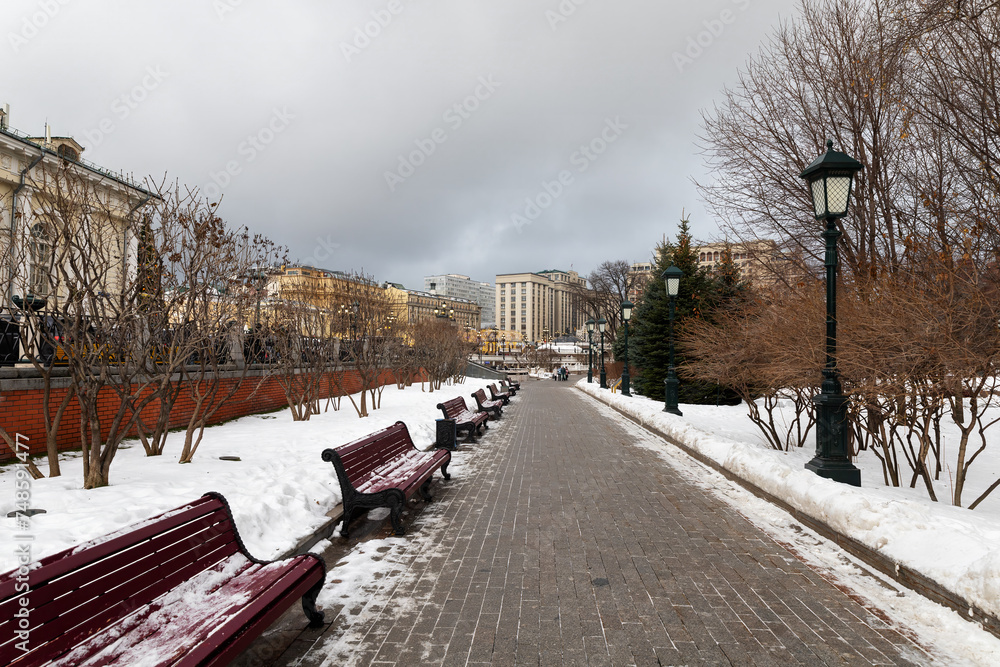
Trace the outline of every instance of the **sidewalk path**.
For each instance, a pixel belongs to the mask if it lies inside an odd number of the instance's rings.
[[[456,454],[456,475],[436,487],[435,502],[409,512],[410,535],[392,539],[393,565],[366,591],[361,605],[341,609],[333,592],[321,600],[332,624],[324,630],[301,633],[275,665],[869,665],[930,664],[926,652],[826,581],[719,500],[696,488],[649,450],[631,445],[624,427],[596,410],[596,403],[566,383],[528,382],[481,444]],[[332,569],[327,581],[337,578],[336,564],[346,551],[335,544],[327,555]],[[360,548],[353,537],[345,549]],[[381,522],[377,539],[388,535]]]

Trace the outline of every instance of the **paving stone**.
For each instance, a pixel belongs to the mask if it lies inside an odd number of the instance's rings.
[[[359,610],[327,606],[329,628],[306,635],[300,615],[286,614],[271,637],[291,636],[283,653],[266,665],[337,665],[336,656],[349,655],[348,664],[443,665],[781,665],[910,664],[902,655],[927,656],[909,639],[838,590],[720,500],[693,485],[651,451],[632,445],[633,436],[619,421],[602,415],[593,401],[566,383],[525,382],[523,389],[479,443],[454,454],[456,473],[449,482],[435,481],[435,503],[410,505],[404,518],[409,530],[394,554],[395,571],[365,589],[367,598]],[[326,556],[335,577],[335,563],[360,539],[385,538],[389,530],[376,523],[365,536],[336,541]]]

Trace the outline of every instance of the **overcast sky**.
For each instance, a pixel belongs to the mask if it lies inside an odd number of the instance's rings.
[[[718,233],[690,179],[707,177],[696,147],[701,110],[709,107],[779,20],[794,15],[796,0],[705,0],[697,3],[660,0],[285,0],[4,0],[1,103],[11,104],[11,127],[38,136],[48,120],[55,136],[71,135],[87,148],[83,157],[111,170],[179,179],[223,200],[221,215],[288,246],[291,259],[333,269],[362,269],[378,278],[422,289],[424,275],[459,272],[490,283],[498,273],[572,268],[585,275],[607,259],[647,260],[662,234],[674,235],[682,208],[687,210],[697,239],[715,239]]]

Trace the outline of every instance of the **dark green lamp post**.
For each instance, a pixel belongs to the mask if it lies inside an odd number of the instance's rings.
[[[673,264],[662,273],[669,302],[668,329],[669,334],[668,339],[669,349],[667,376],[665,380],[665,406],[663,411],[677,415],[683,416],[678,406],[679,394],[679,381],[676,374],[675,365],[674,334],[673,330],[675,317],[675,302],[678,295],[680,282],[683,275],[683,270]]]
[[[600,388],[607,389],[606,375],[604,363],[604,336],[607,322],[605,318],[600,318],[597,323],[601,337],[600,382]]]
[[[848,421],[848,397],[843,394],[836,359],[837,316],[836,311],[836,287],[838,262],[837,243],[841,233],[837,227],[837,220],[847,213],[855,174],[863,169],[863,165],[849,155],[832,150],[832,141],[828,140],[826,152],[814,160],[799,176],[808,182],[813,203],[815,219],[827,222],[824,232],[827,304],[826,333],[826,360],[820,394],[813,399],[817,409],[817,441],[816,456],[804,466],[823,477],[855,486],[861,486],[860,470],[850,462],[848,447],[849,426]]]
[[[586,322],[586,326],[588,334],[588,377],[587,382],[592,384],[593,378],[593,373],[592,335],[596,324],[594,318],[589,318]]]
[[[621,378],[621,384],[622,388],[621,392],[623,396],[631,396],[630,389],[630,379],[628,363],[628,327],[634,304],[627,299],[621,305],[621,313],[624,324],[624,353],[623,355],[624,367]]]

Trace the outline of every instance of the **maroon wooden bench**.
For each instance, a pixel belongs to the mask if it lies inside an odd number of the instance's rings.
[[[517,391],[520,389],[520,384],[511,382],[505,380],[501,380],[500,383],[501,388],[507,392],[511,396],[515,396]]]
[[[0,575],[0,664],[15,666],[53,664],[64,665],[225,666],[300,597],[311,628],[323,625],[323,615],[314,605],[325,578],[325,563],[318,555],[306,554],[271,563],[252,558],[242,543],[224,497],[211,492],[189,504],[33,563],[25,578],[25,568]]]
[[[370,509],[381,507],[388,507],[395,535],[406,534],[399,517],[405,504],[418,491],[424,500],[432,501],[428,491],[434,471],[439,468],[446,481],[452,476],[446,471],[452,455],[445,449],[424,452],[415,447],[405,424],[399,420],[393,425],[336,448],[326,449],[322,452],[322,459],[333,464],[340,482],[344,508],[341,530],[342,537],[349,537],[348,528],[354,516]]]
[[[490,391],[490,400],[497,400],[501,401],[503,405],[509,404],[511,394],[505,391],[498,390],[495,383],[491,383],[488,387]]]
[[[481,429],[488,428],[488,414],[472,411],[467,408],[464,398],[457,397],[436,405],[441,409],[445,419],[454,420],[456,424],[456,430],[468,432],[465,442],[475,442],[475,436],[481,433]]]
[[[477,406],[479,412],[488,414],[491,418],[498,419],[502,416],[502,401],[496,400],[487,400],[484,389],[480,389],[471,395],[476,400]]]

